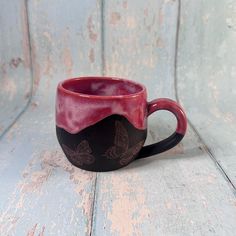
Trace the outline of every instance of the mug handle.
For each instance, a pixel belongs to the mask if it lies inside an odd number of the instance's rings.
[[[180,105],[176,102],[170,99],[166,98],[159,98],[161,99],[156,99],[148,103],[147,108],[148,116],[152,114],[154,112],[160,110],[166,110],[172,112],[175,116],[177,120],[177,126],[176,130],[172,135],[165,139],[159,142],[149,145],[145,146],[141,149],[137,158],[136,159],[144,158],[156,154],[163,152],[172,148],[178,144],[182,139],[184,136],[186,132],[187,126],[187,119],[185,113]]]

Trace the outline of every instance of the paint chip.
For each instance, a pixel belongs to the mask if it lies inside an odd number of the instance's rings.
[[[128,8],[128,4],[127,1],[123,1],[123,8],[126,9]]]
[[[91,63],[94,63],[95,59],[94,50],[95,49],[91,48],[89,54],[89,59]]]
[[[15,58],[11,58],[13,59],[9,62],[10,67],[12,68],[16,68],[20,65],[19,64],[23,62],[23,61],[24,60],[19,57]]]
[[[110,16],[110,24],[115,25],[119,22],[121,18],[120,13],[116,12],[112,12]]]
[[[63,51],[63,59],[66,71],[66,74],[69,78],[72,74],[73,61],[70,48],[66,47],[65,47]]]
[[[88,31],[90,40],[93,42],[96,42],[97,38],[97,33],[95,31],[95,26],[93,22],[92,16],[91,15],[88,19],[87,26]]]

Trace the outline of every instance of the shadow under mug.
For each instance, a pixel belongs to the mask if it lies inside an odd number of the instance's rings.
[[[71,163],[79,168],[91,171],[109,171],[121,168],[127,165],[136,159],[147,157],[167,150],[178,144],[184,136],[187,128],[187,121],[186,116],[181,106],[174,101],[166,98],[162,98],[147,102],[146,88],[141,84],[128,80],[110,77],[78,77],[80,78],[69,79],[62,82],[57,86],[56,109],[56,132],[59,143],[66,156]],[[143,146],[147,135],[147,117],[154,112],[160,110],[167,110],[173,113],[177,119],[177,127],[175,132],[169,137],[157,143],[146,146]]]

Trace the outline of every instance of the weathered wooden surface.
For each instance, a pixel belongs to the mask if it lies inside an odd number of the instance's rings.
[[[13,0],[9,2],[5,0],[0,2],[0,81],[1,85],[0,92],[0,105],[1,109],[0,116],[0,136],[7,131],[7,130],[25,108],[31,96],[31,84],[30,63],[29,40],[28,35],[26,7],[24,0]]]
[[[226,0],[215,3],[215,1],[200,1],[196,5],[194,1],[186,1],[182,1],[181,20],[178,60],[178,84],[179,96],[188,111],[188,115],[204,141],[208,146],[213,156],[222,167],[231,180],[233,185],[236,186],[236,163],[235,159],[236,147],[236,107],[235,103],[236,93],[236,13],[236,5],[235,1]]]
[[[235,221],[236,217],[235,198],[230,187],[221,175],[209,157],[201,147],[201,145],[195,135],[190,131],[185,140],[179,147],[165,154],[145,160],[139,160],[123,170],[111,173],[99,174],[97,182],[96,205],[94,214],[93,235],[199,235],[235,235]]]
[[[93,235],[199,235],[234,235],[236,215],[235,197],[230,184],[224,178],[206,151],[204,146],[190,127],[187,135],[182,143],[170,151],[155,157],[135,162],[125,169],[111,173],[102,173],[97,175],[96,197],[93,227]],[[150,98],[167,96],[175,99],[175,47],[178,6],[178,1],[129,1],[125,2],[119,1],[115,4],[107,1],[105,5],[106,24],[105,31],[106,73],[130,77],[147,85]],[[155,141],[171,132],[174,127],[169,127],[170,117],[161,113],[152,118],[149,125],[149,142]],[[197,4],[192,0],[192,8]],[[180,80],[178,86],[183,85]],[[185,49],[185,44],[180,46]],[[191,96],[185,98],[187,101]],[[181,93],[186,92],[182,89]]]
[[[56,84],[62,79],[79,74],[100,74],[100,25],[100,5],[95,1],[71,1],[66,7],[63,1],[46,1],[29,0],[28,5],[32,55],[33,59],[34,97],[28,109],[6,135],[2,138],[0,145],[0,235],[90,235],[91,220],[94,192],[94,183],[96,174],[82,171],[72,166],[63,155],[57,143],[55,133],[54,112],[55,90]]]
[[[177,68],[175,68],[176,42],[179,8],[179,1],[165,0],[131,1],[70,1],[66,5],[64,1],[28,0],[27,4],[30,34],[33,80],[33,99],[28,109],[2,138],[0,144],[0,235],[143,235],[235,235],[236,227],[236,201],[232,185],[208,153],[208,147],[197,136],[196,131],[200,134],[228,176],[234,180],[236,167],[232,158],[235,152],[235,136],[230,132],[234,127],[235,109],[233,105],[234,89],[234,61],[229,53],[235,54],[231,48],[235,39],[234,25],[235,3],[226,0],[216,4],[212,1],[182,1],[178,49]],[[169,97],[175,99],[176,92],[196,130],[189,129],[184,141],[175,148],[161,155],[137,161],[122,170],[99,174],[82,171],[72,166],[63,155],[56,140],[54,128],[54,105],[56,84],[62,79],[79,75],[103,74],[127,77],[145,84],[149,93],[149,100],[159,97]],[[175,120],[169,113],[161,112],[150,117],[148,143],[162,139],[174,130]],[[25,68],[19,75],[29,74],[22,83],[29,84],[30,78],[29,69]],[[7,128],[11,121],[7,113],[1,113]],[[8,23],[6,13],[1,8],[0,28],[3,20]],[[0,44],[0,53],[10,57],[11,52],[6,51]],[[21,89],[15,96],[16,101],[20,101],[21,95],[25,90]],[[4,6],[14,12],[15,6],[4,2]],[[3,36],[0,40],[7,44],[7,40]],[[216,41],[213,34],[220,34]],[[19,46],[19,51],[23,50],[23,46]],[[221,23],[222,16],[226,23]]]

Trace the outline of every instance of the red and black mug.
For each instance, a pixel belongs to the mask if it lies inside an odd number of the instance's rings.
[[[80,78],[69,79],[62,82],[57,86],[56,111],[56,131],[58,140],[61,147],[69,161],[79,168],[91,171],[109,171],[118,169],[127,165],[136,159],[142,158],[163,152],[175,146],[181,141],[185,134],[187,127],[187,121],[185,113],[179,104],[172,100],[166,98],[162,98],[147,102],[147,97],[146,88],[141,84],[128,80],[110,77],[78,77]],[[147,135],[147,116],[158,110],[167,110],[173,113],[177,119],[177,127],[175,132],[169,137],[157,143],[145,146],[143,146]]]

